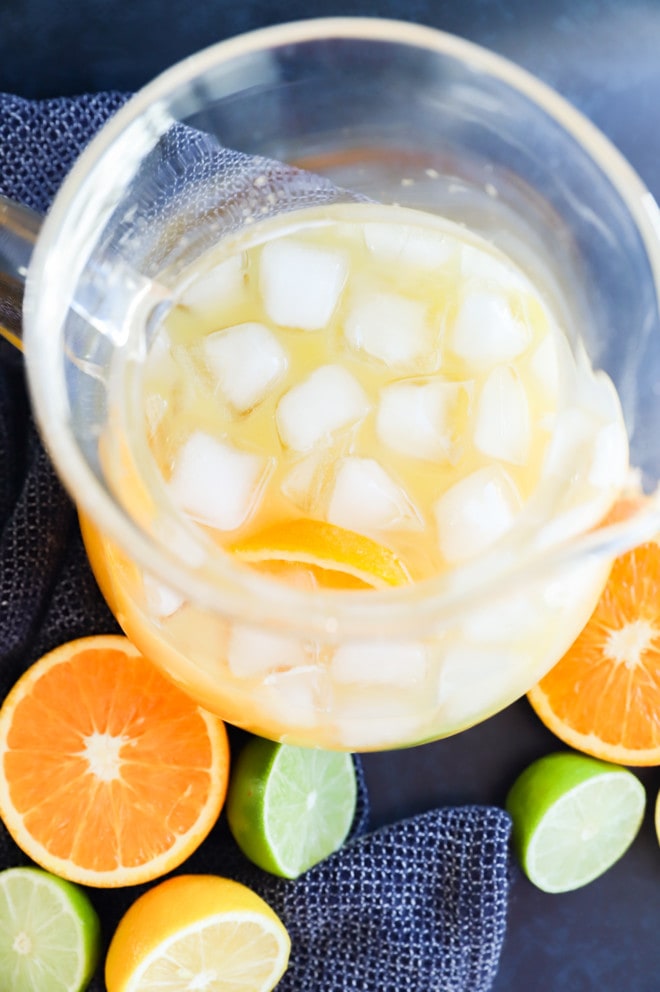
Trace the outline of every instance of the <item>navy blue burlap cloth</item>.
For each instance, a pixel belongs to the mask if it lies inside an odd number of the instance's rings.
[[[295,882],[273,878],[248,863],[238,851],[223,819],[182,870],[223,874],[245,882],[261,894],[281,916],[292,938],[291,964],[279,987],[280,992],[486,992],[495,978],[505,932],[510,871],[508,816],[498,808],[473,806],[433,810],[370,833],[367,796],[360,760],[356,758],[361,797],[351,837],[345,848]],[[0,692],[3,697],[25,667],[45,651],[72,637],[117,630],[102,600],[87,565],[73,507],[60,486],[31,421],[21,366],[0,363]],[[89,138],[126,99],[122,94],[101,94],[77,98],[31,102],[0,94],[0,192],[41,212],[46,210],[61,181]],[[90,894],[99,912],[108,941],[121,914],[143,889],[139,887],[126,890],[93,890]],[[26,862],[0,825],[0,868]],[[90,987],[95,992],[104,990],[101,969]],[[241,746],[242,734],[235,735],[234,750]],[[0,989],[8,990],[0,974]]]

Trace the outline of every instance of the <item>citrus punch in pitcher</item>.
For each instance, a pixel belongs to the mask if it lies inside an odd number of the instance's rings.
[[[106,469],[126,507],[158,529],[160,510],[197,536],[209,554],[233,556],[239,569],[257,571],[275,597],[296,589],[313,612],[315,597],[360,612],[378,595],[383,618],[409,600],[421,622],[348,638],[329,621],[325,636],[312,636],[301,612],[299,625],[246,623],[190,603],[175,586],[154,580],[85,524],[90,559],[113,609],[131,639],[209,708],[257,733],[303,744],[355,750],[401,746],[452,733],[488,716],[524,692],[559,658],[589,618],[609,567],[601,558],[530,573],[528,581],[507,584],[508,566],[543,555],[598,525],[623,487],[628,471],[627,439],[616,391],[605,374],[593,372],[579,346],[571,347],[544,294],[514,263],[465,229],[421,212],[372,205],[341,205],[291,214],[247,228],[200,259],[181,277],[176,302],[154,335],[146,360],[128,379],[125,403],[103,445]],[[436,597],[446,605],[434,615]]]

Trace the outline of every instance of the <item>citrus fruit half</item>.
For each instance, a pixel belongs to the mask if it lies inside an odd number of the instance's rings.
[[[112,938],[106,959],[105,976],[108,992],[163,992],[189,992],[194,989],[222,992],[271,992],[286,969],[291,948],[286,928],[268,904],[246,886],[228,879],[210,875],[180,875],[159,883],[137,899],[122,918]]]
[[[247,563],[286,579],[293,575],[294,569],[302,566],[313,575],[319,586],[326,588],[386,588],[409,583],[411,578],[405,565],[395,552],[364,535],[332,524],[312,519],[300,518],[279,523],[258,532],[232,546],[231,552]]]
[[[602,759],[626,765],[660,765],[660,560],[660,544],[650,541],[615,560],[604,591],[590,620],[564,657],[528,694],[529,701],[544,724],[569,746]]]
[[[255,737],[247,743],[235,761],[227,798],[227,819],[234,838],[245,855],[262,869],[283,877],[295,878],[337,850],[346,839],[354,818],[357,799],[357,787],[354,762],[350,754],[297,747]]]
[[[548,754],[532,764],[516,779],[504,803],[513,820],[512,840],[523,870],[532,883],[545,892],[556,893],[577,889],[599,877],[625,853],[637,834],[643,818],[646,798],[643,785],[630,770],[574,752]]]
[[[226,794],[229,756],[225,724],[204,711],[168,680],[122,636],[97,636],[66,643],[40,659],[16,683],[0,709],[0,814],[16,843],[39,865],[67,879],[92,886],[122,886],[150,880],[176,867],[202,842],[217,819]]]
[[[77,886],[38,868],[22,867],[0,871],[0,961],[1,987],[16,992],[81,992],[88,986],[100,956],[100,926],[98,917],[87,895]]]

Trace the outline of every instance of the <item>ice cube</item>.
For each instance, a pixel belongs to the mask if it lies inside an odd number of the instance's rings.
[[[199,535],[186,518],[174,515],[163,515],[153,522],[153,532],[162,547],[167,547],[170,553],[180,559],[193,569],[199,569],[207,563],[208,557],[208,551],[199,540]],[[152,523],[150,516],[150,528]]]
[[[168,486],[175,503],[192,519],[223,531],[233,530],[245,522],[257,503],[270,466],[267,458],[235,448],[201,431],[196,431],[189,436],[177,453],[174,470]]]
[[[172,363],[171,348],[171,340],[167,328],[161,327],[155,334],[151,340],[144,364],[145,372],[160,372],[160,367],[164,365],[168,372]]]
[[[470,610],[461,626],[462,631],[467,639],[475,643],[487,645],[497,643],[520,641],[531,636],[540,629],[543,621],[543,614],[530,594],[520,593],[497,598],[487,605]]]
[[[355,378],[340,365],[328,364],[315,369],[305,380],[289,389],[279,400],[276,411],[276,421],[282,444],[297,451],[307,451],[336,431],[360,420],[369,412],[370,404],[365,392]]]
[[[525,275],[510,262],[485,248],[474,245],[464,244],[461,250],[461,273],[464,277],[473,279],[477,282],[484,283],[490,288],[502,290],[524,290],[533,293],[533,287]]]
[[[294,238],[286,237],[268,243],[262,248],[260,270],[260,287],[266,312],[269,318],[278,325],[312,331],[321,329],[327,325],[339,300],[348,273],[348,260],[343,252],[319,248]]]
[[[543,602],[555,615],[552,619],[556,625],[557,614],[565,613],[575,617],[576,612],[583,612],[583,623],[587,622],[595,607],[610,570],[610,563],[599,556],[586,557],[581,563],[574,562],[559,572],[555,570],[543,587]],[[569,619],[566,615],[564,622]],[[579,627],[575,634],[579,634]]]
[[[171,395],[176,389],[176,382],[179,370],[171,349],[171,342],[168,332],[164,327],[155,335],[145,359],[144,368],[144,402],[145,416],[149,433],[154,434],[170,406]]]
[[[598,432],[594,440],[593,455],[588,474],[588,480],[591,485],[603,489],[622,489],[627,476],[629,461],[628,440],[624,424],[617,421],[605,425]]]
[[[325,449],[313,450],[310,454],[295,462],[282,480],[281,489],[283,494],[305,513],[310,513],[317,501],[319,492],[319,475],[324,473],[325,463],[324,459]]]
[[[557,414],[554,420],[552,434],[545,453],[542,474],[544,478],[565,476],[567,483],[590,463],[593,440],[599,427],[599,421],[594,415],[579,407],[569,407]]]
[[[328,507],[327,518],[329,522],[358,532],[387,530],[399,527],[422,526],[419,514],[402,487],[393,480],[376,460],[350,455],[340,460]]]
[[[422,681],[426,675],[427,665],[426,648],[420,643],[394,644],[390,642],[379,642],[375,643],[348,643],[337,648],[332,659],[330,669],[332,678],[339,683],[353,683],[384,684],[394,686],[410,686]]]
[[[622,420],[623,416],[620,396],[610,377],[602,370],[593,371],[588,357],[583,349],[578,349],[577,371],[580,402],[585,408],[604,421],[611,421]]]
[[[195,659],[196,680],[198,686],[202,685],[207,694],[213,686],[217,691],[217,678],[226,679],[226,667],[225,662],[228,625],[224,618],[186,602],[175,612],[163,621],[164,637],[169,645],[176,645],[176,652],[183,659]]]
[[[349,434],[336,443],[320,446],[295,461],[282,479],[281,488],[282,493],[307,515],[319,516],[323,512],[321,508],[327,501],[328,488],[334,478],[335,465],[348,445],[341,441],[348,441]]]
[[[248,411],[264,399],[272,386],[284,373],[288,366],[287,354],[273,333],[264,324],[249,322],[213,333],[205,338],[203,348],[207,365],[217,380],[220,391],[235,410],[241,413]]]
[[[372,290],[364,290],[353,299],[344,327],[346,339],[353,348],[366,353],[391,367],[402,367],[413,371],[422,359],[426,359],[435,352],[435,336],[427,320],[426,308],[423,303],[397,294]]]
[[[236,676],[242,678],[261,678],[280,669],[288,670],[304,664],[307,659],[302,642],[295,639],[281,636],[244,625],[237,624],[232,627],[227,648],[227,659],[230,670]]]
[[[314,727],[320,718],[321,700],[325,692],[327,680],[327,671],[320,666],[310,665],[281,672],[276,672],[265,677],[263,691],[259,694],[265,705],[267,718],[273,719],[286,727]]]
[[[618,395],[609,377],[602,373],[590,374],[585,370],[578,379],[581,406],[569,407],[555,417],[552,436],[548,445],[543,466],[543,477],[565,477],[567,482],[580,480],[598,488],[620,487],[624,484],[628,471],[628,440]]]
[[[365,242],[370,252],[383,260],[399,262],[425,270],[434,270],[444,267],[457,249],[458,243],[454,238],[439,231],[402,224],[368,223],[364,225]]]
[[[447,562],[453,563],[462,562],[483,552],[511,527],[521,506],[521,499],[513,480],[499,464],[478,469],[451,486],[434,506],[440,550]]]
[[[146,572],[143,576],[143,584],[147,609],[149,613],[161,618],[165,618],[174,614],[184,603],[184,597],[177,591],[170,588]]]
[[[507,648],[503,645],[496,647],[490,645],[478,646],[458,643],[446,651],[441,663],[437,699],[446,721],[462,723],[476,714],[485,715],[520,694],[519,687],[524,682],[524,676],[530,669],[529,652]]]
[[[468,409],[472,391],[472,382],[460,383],[432,380],[428,381],[403,381],[386,386],[381,391],[376,421],[378,436],[382,443],[393,450],[408,456],[432,461],[451,460],[455,454],[459,423],[462,414]]]
[[[530,333],[528,327],[513,315],[506,296],[494,292],[482,291],[469,291],[463,298],[452,328],[449,345],[455,354],[466,362],[471,368],[485,370],[498,364],[512,361],[526,350],[530,341]]]
[[[508,366],[497,366],[489,374],[485,381],[478,400],[473,440],[476,448],[485,455],[519,465],[525,464],[528,458],[531,439],[529,407],[526,391],[516,371]]]
[[[568,340],[561,334],[557,332],[546,334],[541,342],[533,352],[530,362],[530,368],[543,393],[552,400],[556,399],[568,374],[572,361]]]
[[[333,711],[338,742],[342,748],[353,751],[384,749],[399,745],[403,742],[422,741],[428,733],[430,714],[417,697],[407,698],[411,691],[394,693],[384,688],[379,693],[377,687],[371,686],[360,692],[356,686],[344,697],[337,701]]]
[[[145,397],[144,404],[145,419],[149,436],[153,437],[164,417],[169,407],[169,399],[159,393],[150,393]]]
[[[200,277],[186,288],[181,296],[180,303],[198,312],[206,312],[216,310],[230,299],[239,295],[244,288],[243,256],[239,254],[228,258]]]
[[[561,487],[560,499],[554,515],[534,536],[534,547],[544,548],[566,541],[595,527],[609,509],[615,492],[626,482],[628,465],[628,446],[625,430],[619,422],[604,425],[599,417],[583,408],[573,407],[565,410],[555,418],[553,433],[547,448],[542,471],[543,479],[552,480]]]

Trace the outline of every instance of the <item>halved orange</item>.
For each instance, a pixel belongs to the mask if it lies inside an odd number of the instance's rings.
[[[362,534],[316,519],[300,518],[275,524],[235,544],[230,550],[245,562],[284,579],[291,579],[296,568],[304,567],[322,588],[385,588],[409,583],[411,578],[406,566],[393,550]]]
[[[229,768],[229,751],[225,724],[199,707],[169,681],[122,636],[95,636],[66,643],[38,660],[16,683],[0,709],[0,814],[16,843],[38,864],[61,877],[90,886],[124,886],[152,880],[179,866],[200,844],[215,823],[225,800]]]
[[[528,694],[530,703],[545,725],[571,747],[608,761],[626,765],[660,765],[660,544],[649,542],[625,554],[615,561],[603,593],[592,616],[580,635],[562,659]]]

